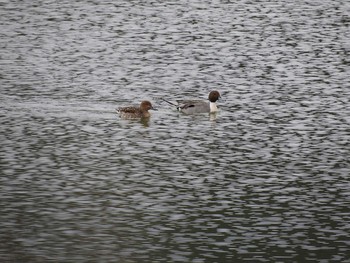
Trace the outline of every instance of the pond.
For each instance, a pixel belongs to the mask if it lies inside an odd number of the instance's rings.
[[[350,245],[350,159],[349,18],[350,5],[341,1],[231,1],[227,0],[205,1],[186,0],[148,1],[133,0],[103,1],[8,1],[1,4],[1,74],[0,118],[1,122],[0,181],[0,258],[2,262],[337,262],[348,262]],[[217,114],[184,115],[163,101],[191,98],[206,99],[210,90],[219,90],[223,98],[217,102],[220,110]],[[114,109],[122,106],[138,104],[143,100],[150,100],[157,109],[148,120],[127,120],[119,118]]]

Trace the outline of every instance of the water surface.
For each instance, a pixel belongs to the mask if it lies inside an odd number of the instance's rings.
[[[292,262],[349,262],[350,202],[350,160],[349,17],[350,5],[341,1],[203,1],[118,1],[20,1],[9,1],[1,4],[0,14],[1,24],[0,118],[1,122],[0,181],[0,262]],[[160,99],[205,98],[211,89],[218,89],[223,95],[218,114],[189,116],[180,114]],[[122,120],[115,113],[115,107],[139,103],[148,98],[158,109],[148,121]]]

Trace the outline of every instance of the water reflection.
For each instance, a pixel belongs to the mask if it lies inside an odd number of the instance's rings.
[[[148,118],[142,118],[140,119],[140,123],[145,127],[149,127],[150,117]]]
[[[185,1],[142,2],[138,1],[96,2],[48,2],[41,6],[29,1],[20,4],[13,2],[3,4],[0,13],[2,24],[2,71],[0,80],[3,94],[0,98],[1,141],[0,214],[0,258],[5,262],[83,262],[87,261],[124,262],[345,262],[348,254],[349,212],[349,103],[346,30],[349,22],[345,4],[340,1],[322,1],[316,5],[302,1],[273,3],[265,2],[228,1],[192,3]],[[169,106],[158,102],[157,110],[149,119],[123,120],[116,116],[114,109],[123,103],[148,98],[200,97],[213,89],[221,90],[225,99],[219,103],[220,111],[216,114],[183,115]]]

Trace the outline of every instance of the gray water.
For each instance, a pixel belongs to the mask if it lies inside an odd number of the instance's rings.
[[[1,1],[0,6],[1,38],[0,105],[1,135],[0,168],[0,262],[291,262],[350,262],[350,159],[349,15],[350,3],[342,0],[250,1],[133,0],[103,1]],[[191,116],[181,114],[160,99],[205,98],[211,89],[218,89],[224,98],[219,102],[220,112],[215,115],[202,114]],[[115,108],[138,103],[145,99],[151,100],[159,111],[153,111],[150,120],[122,120],[115,113]]]

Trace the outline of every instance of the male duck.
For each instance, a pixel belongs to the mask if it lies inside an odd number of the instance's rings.
[[[215,90],[214,90],[209,93],[208,99],[209,101],[197,100],[177,100],[177,105],[168,101],[163,99],[164,101],[177,107],[178,110],[186,114],[207,113],[213,113],[218,111],[217,104],[216,106],[216,101],[221,97],[219,92]]]

